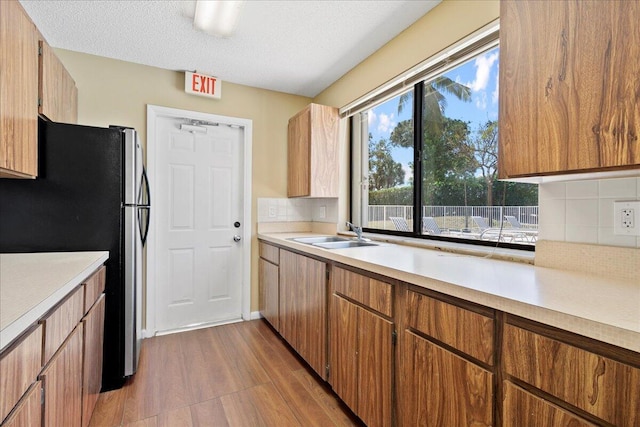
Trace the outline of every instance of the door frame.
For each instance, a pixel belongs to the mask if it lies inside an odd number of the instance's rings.
[[[251,302],[251,232],[252,228],[251,217],[251,205],[252,195],[251,191],[252,153],[252,120],[187,110],[178,109],[147,104],[147,171],[151,189],[151,200],[153,204],[153,186],[156,181],[156,150],[157,136],[155,131],[157,120],[161,118],[185,118],[242,127],[244,131],[242,172],[243,180],[243,192],[242,237],[243,245],[242,252],[243,258],[242,269],[241,300],[242,320],[251,320],[250,306]],[[156,254],[155,246],[156,238],[156,231],[152,205],[147,243],[146,286],[146,323],[143,337],[153,337],[156,333],[156,298],[157,294],[154,286],[148,285],[155,282]]]

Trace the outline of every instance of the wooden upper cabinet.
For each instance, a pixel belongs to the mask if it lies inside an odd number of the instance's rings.
[[[0,2],[0,62],[2,70],[0,74],[0,177],[34,178],[37,174],[38,63],[38,32],[35,26],[17,0],[4,1]]]
[[[52,49],[42,38],[39,42],[40,48],[39,75],[39,96],[40,102],[39,113],[54,122],[73,123],[77,123],[77,89],[74,81],[59,59],[55,55]]]
[[[640,14],[640,1],[538,1],[502,0],[500,15],[500,71],[499,172],[500,178],[520,177],[640,167],[640,74],[636,63],[640,53],[640,34],[636,22]]]
[[[315,104],[311,104],[289,120],[288,129],[288,197],[338,197],[338,128],[339,116],[336,108]]]

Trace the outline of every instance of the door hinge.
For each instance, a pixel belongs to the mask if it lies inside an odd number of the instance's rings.
[[[42,56],[43,54],[43,50],[41,45],[39,45],[38,48],[38,56]]]
[[[41,107],[42,105],[42,98],[38,97],[38,107]]]
[[[325,376],[327,381],[329,380],[330,370],[330,366],[328,363],[325,368]]]
[[[43,386],[41,386],[41,405],[44,405],[45,401],[45,390]]]
[[[397,343],[397,332],[398,331],[394,330],[391,335],[392,335],[392,345],[396,345]]]
[[[329,269],[326,269],[326,278],[327,282],[329,281],[330,277],[330,273]]]

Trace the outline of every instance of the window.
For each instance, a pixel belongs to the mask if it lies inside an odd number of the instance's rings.
[[[495,45],[479,50],[453,66],[439,65],[440,69],[408,90],[369,107],[353,116],[352,215],[367,231],[417,236],[434,239],[472,242],[482,244],[533,249],[538,234],[538,185],[497,181],[498,117],[498,81],[499,47]]]

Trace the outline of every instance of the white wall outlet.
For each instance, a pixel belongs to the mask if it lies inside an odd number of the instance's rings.
[[[616,201],[614,204],[614,234],[619,235],[640,236],[640,201]]]
[[[322,219],[326,218],[326,206],[320,206],[319,209],[319,215],[318,215],[320,219]]]
[[[271,218],[276,218],[277,216],[277,206],[269,206],[268,211],[268,217]]]

